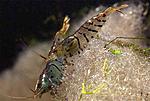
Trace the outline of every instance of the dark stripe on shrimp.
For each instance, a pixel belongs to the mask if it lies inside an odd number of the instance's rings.
[[[62,64],[63,66],[62,62],[57,59],[54,60]]]
[[[90,23],[90,19],[87,23],[90,25],[93,25],[95,23],[91,22]]]
[[[101,20],[97,18],[94,18],[99,22],[101,22]]]
[[[57,68],[61,73],[62,71],[54,64],[50,64]]]
[[[84,32],[83,35],[85,38],[88,43],[89,41],[89,40]]]
[[[101,15],[104,17],[106,17],[106,14],[104,13]]]
[[[80,33],[79,31],[78,33],[82,35],[81,31]]]
[[[102,22],[106,22],[106,20],[102,20]]]
[[[96,25],[96,24],[93,26],[102,27],[104,25]]]
[[[98,33],[97,32],[99,31],[92,29],[82,26],[84,28],[88,30],[89,31]]]
[[[69,55],[69,57],[72,57],[73,56],[70,52]]]
[[[86,35],[85,33],[77,32],[82,35],[83,35],[87,42],[89,42],[89,40]]]
[[[83,49],[81,47],[80,42],[78,37],[74,36],[75,39],[76,37],[78,44],[80,50],[83,51]]]

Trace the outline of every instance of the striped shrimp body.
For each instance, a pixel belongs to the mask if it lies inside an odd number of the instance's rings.
[[[49,59],[51,59],[51,57],[56,57],[55,60],[51,61],[48,62],[46,67],[43,72],[40,76],[39,80],[38,80],[34,91],[36,96],[39,95],[41,95],[46,92],[50,90],[50,88],[60,84],[62,80],[63,74],[64,65],[62,65],[71,61],[69,61],[68,57],[72,57],[73,55],[80,54],[87,45],[90,40],[95,37],[100,30],[103,25],[104,25],[106,21],[106,17],[112,13],[117,11],[122,12],[119,10],[128,6],[126,5],[122,5],[122,6],[115,8],[109,7],[111,8],[106,9],[104,12],[100,13],[84,23],[74,34],[69,36],[63,40],[59,42],[58,42],[59,40],[54,40],[53,45],[50,51],[49,55]],[[55,37],[56,39],[60,38],[61,39],[64,37],[57,37],[62,35],[58,31]],[[62,61],[58,62],[58,58],[62,58],[60,60]],[[67,31],[66,29],[65,32]],[[67,58],[68,60],[66,60]]]
[[[64,76],[64,69],[67,64],[65,63],[70,62],[71,59],[68,59],[73,56],[81,53],[86,47],[92,38],[96,37],[98,32],[100,31],[102,27],[105,23],[106,22],[106,18],[111,14],[115,12],[121,12],[120,9],[125,8],[129,5],[122,5],[120,6],[115,8],[111,7],[107,8],[106,10],[101,13],[98,14],[87,21],[73,34],[67,37],[66,38],[64,33],[66,33],[69,27],[69,20],[71,20],[67,17],[65,17],[62,29],[59,30],[56,34],[54,39],[53,44],[48,54],[48,58],[44,57],[45,61],[46,59],[46,66],[43,70],[43,71],[40,75],[35,86],[35,89],[31,91],[35,94],[33,96],[29,97],[15,97],[9,96],[7,97],[18,99],[36,98],[39,97],[39,98],[45,93],[51,91],[61,84],[63,76]],[[43,56],[41,56],[42,57],[43,59]]]
[[[85,22],[74,34],[69,36],[66,38],[61,42],[52,50],[53,54],[56,54],[57,57],[65,57],[66,60],[68,58],[68,60],[66,61],[70,62],[69,58],[68,57],[71,57],[77,54],[80,54],[88,44],[88,41],[89,43],[91,39],[96,37],[104,24],[105,24],[106,20],[107,17],[111,14],[115,12],[118,12],[123,13],[120,10],[120,9],[125,8],[129,5],[122,5],[120,6],[115,8],[111,7],[107,8],[104,12],[98,14]]]

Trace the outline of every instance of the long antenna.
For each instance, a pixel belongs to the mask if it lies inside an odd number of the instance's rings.
[[[37,52],[32,49],[32,53],[33,52],[45,60],[48,59],[46,57],[41,54]],[[29,48],[29,46],[26,42],[23,37],[19,40],[21,40],[22,43],[23,41],[24,46],[28,48]]]
[[[13,99],[21,100],[30,99],[34,99],[34,96],[22,97],[24,96],[21,97],[17,96],[13,96],[1,94],[0,95]]]
[[[23,100],[33,98],[31,99],[35,98],[32,96],[26,97],[22,97],[10,96],[5,96],[13,99]]]
[[[104,48],[105,48],[116,40],[119,39],[150,39],[150,38],[142,37],[117,37],[115,38],[109,42],[110,43],[105,44]]]

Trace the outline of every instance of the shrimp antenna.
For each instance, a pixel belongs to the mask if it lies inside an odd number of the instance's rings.
[[[34,93],[36,92],[32,89],[30,88],[29,88],[29,90]]]
[[[39,53],[33,50],[31,51],[33,52],[45,60],[48,59],[46,57]],[[23,37],[20,39],[18,39],[22,41],[20,42],[23,42],[24,46],[28,48],[29,48],[29,46],[26,42]]]
[[[125,14],[119,9],[122,9],[128,7],[128,6],[129,5],[125,4],[123,5],[122,5],[116,8],[115,10],[120,13]]]
[[[117,37],[115,38],[106,44],[105,44],[104,48],[105,48],[116,40],[119,39],[140,39],[138,40],[145,39],[150,39],[148,36],[148,38],[144,37]]]
[[[125,3],[124,5],[122,5],[118,7],[115,7],[117,8],[111,7],[107,8],[104,12],[106,15],[117,11],[118,12],[124,14],[121,10],[122,9],[128,7],[127,3],[126,5]]]
[[[22,100],[29,99],[33,99],[35,97],[33,96],[24,97],[22,96],[23,97],[15,96],[5,95],[1,94],[3,96],[13,99]]]
[[[21,97],[11,96],[7,95],[7,97],[14,99],[16,99],[20,100],[18,99],[23,100],[33,98],[35,98],[33,96],[25,97]]]
[[[29,96],[25,97],[21,96],[13,96],[1,94],[3,96],[13,99],[20,100],[33,99],[36,97],[34,96]],[[29,87],[30,91],[32,91],[34,93],[36,92],[32,89],[30,88]]]

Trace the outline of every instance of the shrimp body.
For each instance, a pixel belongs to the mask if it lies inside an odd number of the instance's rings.
[[[38,79],[34,90],[32,90],[34,94],[34,96],[28,97],[23,97],[26,98],[33,98],[40,97],[45,93],[49,91],[51,91],[60,85],[64,76],[64,70],[66,65],[68,65],[67,63],[71,62],[71,58],[72,56],[80,54],[86,47],[91,40],[96,37],[101,30],[101,29],[106,22],[107,21],[106,18],[111,14],[115,12],[119,12],[123,13],[120,10],[123,8],[125,8],[129,5],[122,5],[120,6],[115,8],[111,7],[107,8],[107,9],[88,20],[73,34],[67,37],[64,35],[66,35],[65,33],[67,32],[70,25],[69,22],[70,19],[67,17],[65,17],[64,22],[62,27],[56,34],[54,39],[53,44],[48,54],[48,58],[44,57],[45,61],[46,59],[46,66],[43,70]],[[18,97],[14,97],[12,98],[16,98]],[[43,59],[43,56],[41,56],[42,57]]]
[[[111,7],[108,8],[101,13],[100,13],[88,20],[73,34],[65,38],[64,35],[64,33],[66,33],[69,27],[69,20],[71,20],[67,17],[65,17],[63,26],[61,30],[57,32],[53,42],[53,45],[49,53],[48,58],[47,64],[45,68],[41,74],[38,80],[34,91],[36,96],[38,95],[40,96],[44,93],[48,92],[52,88],[60,85],[63,77],[63,73],[65,65],[71,59],[68,57],[72,57],[73,56],[81,53],[90,41],[91,39],[96,37],[98,32],[100,32],[101,29],[105,23],[106,22],[106,18],[111,14],[115,12],[122,12],[119,10],[128,6],[126,5],[122,5],[120,6],[115,8]],[[67,59],[67,62],[66,61]]]
[[[96,37],[101,30],[101,29],[106,22],[108,20],[106,20],[109,15],[115,12],[119,12],[123,13],[119,10],[126,7],[129,5],[122,5],[120,6],[115,8],[111,7],[108,8],[101,13],[100,13],[88,20],[82,25],[81,26],[75,33],[69,36],[62,41],[58,44],[57,45],[53,50],[51,50],[53,54],[54,54],[58,57],[63,57],[69,61],[69,57],[72,57],[73,56],[81,53],[91,40],[92,39]]]

